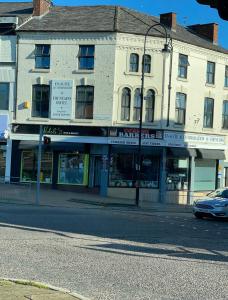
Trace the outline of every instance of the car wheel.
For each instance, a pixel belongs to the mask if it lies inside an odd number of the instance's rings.
[[[198,219],[202,219],[203,218],[203,214],[199,213],[195,212],[197,213],[194,213],[194,216]]]

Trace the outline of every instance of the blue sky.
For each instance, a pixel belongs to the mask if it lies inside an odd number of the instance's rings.
[[[194,0],[133,0],[54,0],[54,5],[119,5],[124,6],[144,12],[152,15],[157,16],[161,13],[168,12],[172,11],[177,13],[177,17],[178,23],[184,25],[188,25],[200,23],[208,23],[215,22],[219,24],[219,44],[228,49],[228,21],[224,21],[220,19],[218,15],[216,10],[204,5],[200,5]]]

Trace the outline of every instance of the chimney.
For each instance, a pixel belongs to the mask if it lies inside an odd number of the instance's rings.
[[[207,24],[199,24],[188,26],[189,28],[198,34],[212,42],[214,44],[218,44],[218,24],[214,23],[211,23]]]
[[[176,19],[176,13],[171,12],[169,13],[160,14],[160,23],[171,29],[172,31],[176,31],[176,24],[177,26]]]
[[[52,4],[51,0],[33,0],[33,16],[41,16],[48,12],[49,12],[49,10]]]

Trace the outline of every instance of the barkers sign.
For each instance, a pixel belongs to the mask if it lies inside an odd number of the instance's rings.
[[[72,115],[72,95],[73,81],[71,80],[52,80],[51,85],[51,119],[59,119],[64,120],[71,119]]]

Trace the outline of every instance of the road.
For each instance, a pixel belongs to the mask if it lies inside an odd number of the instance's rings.
[[[37,207],[29,205],[11,205],[0,203],[0,277],[7,277],[34,280],[47,283],[79,293],[91,299],[107,300],[154,299],[228,299],[228,222],[213,220],[195,220],[191,214],[183,213],[146,212],[127,208],[105,207],[77,204],[71,208],[49,207]]]

